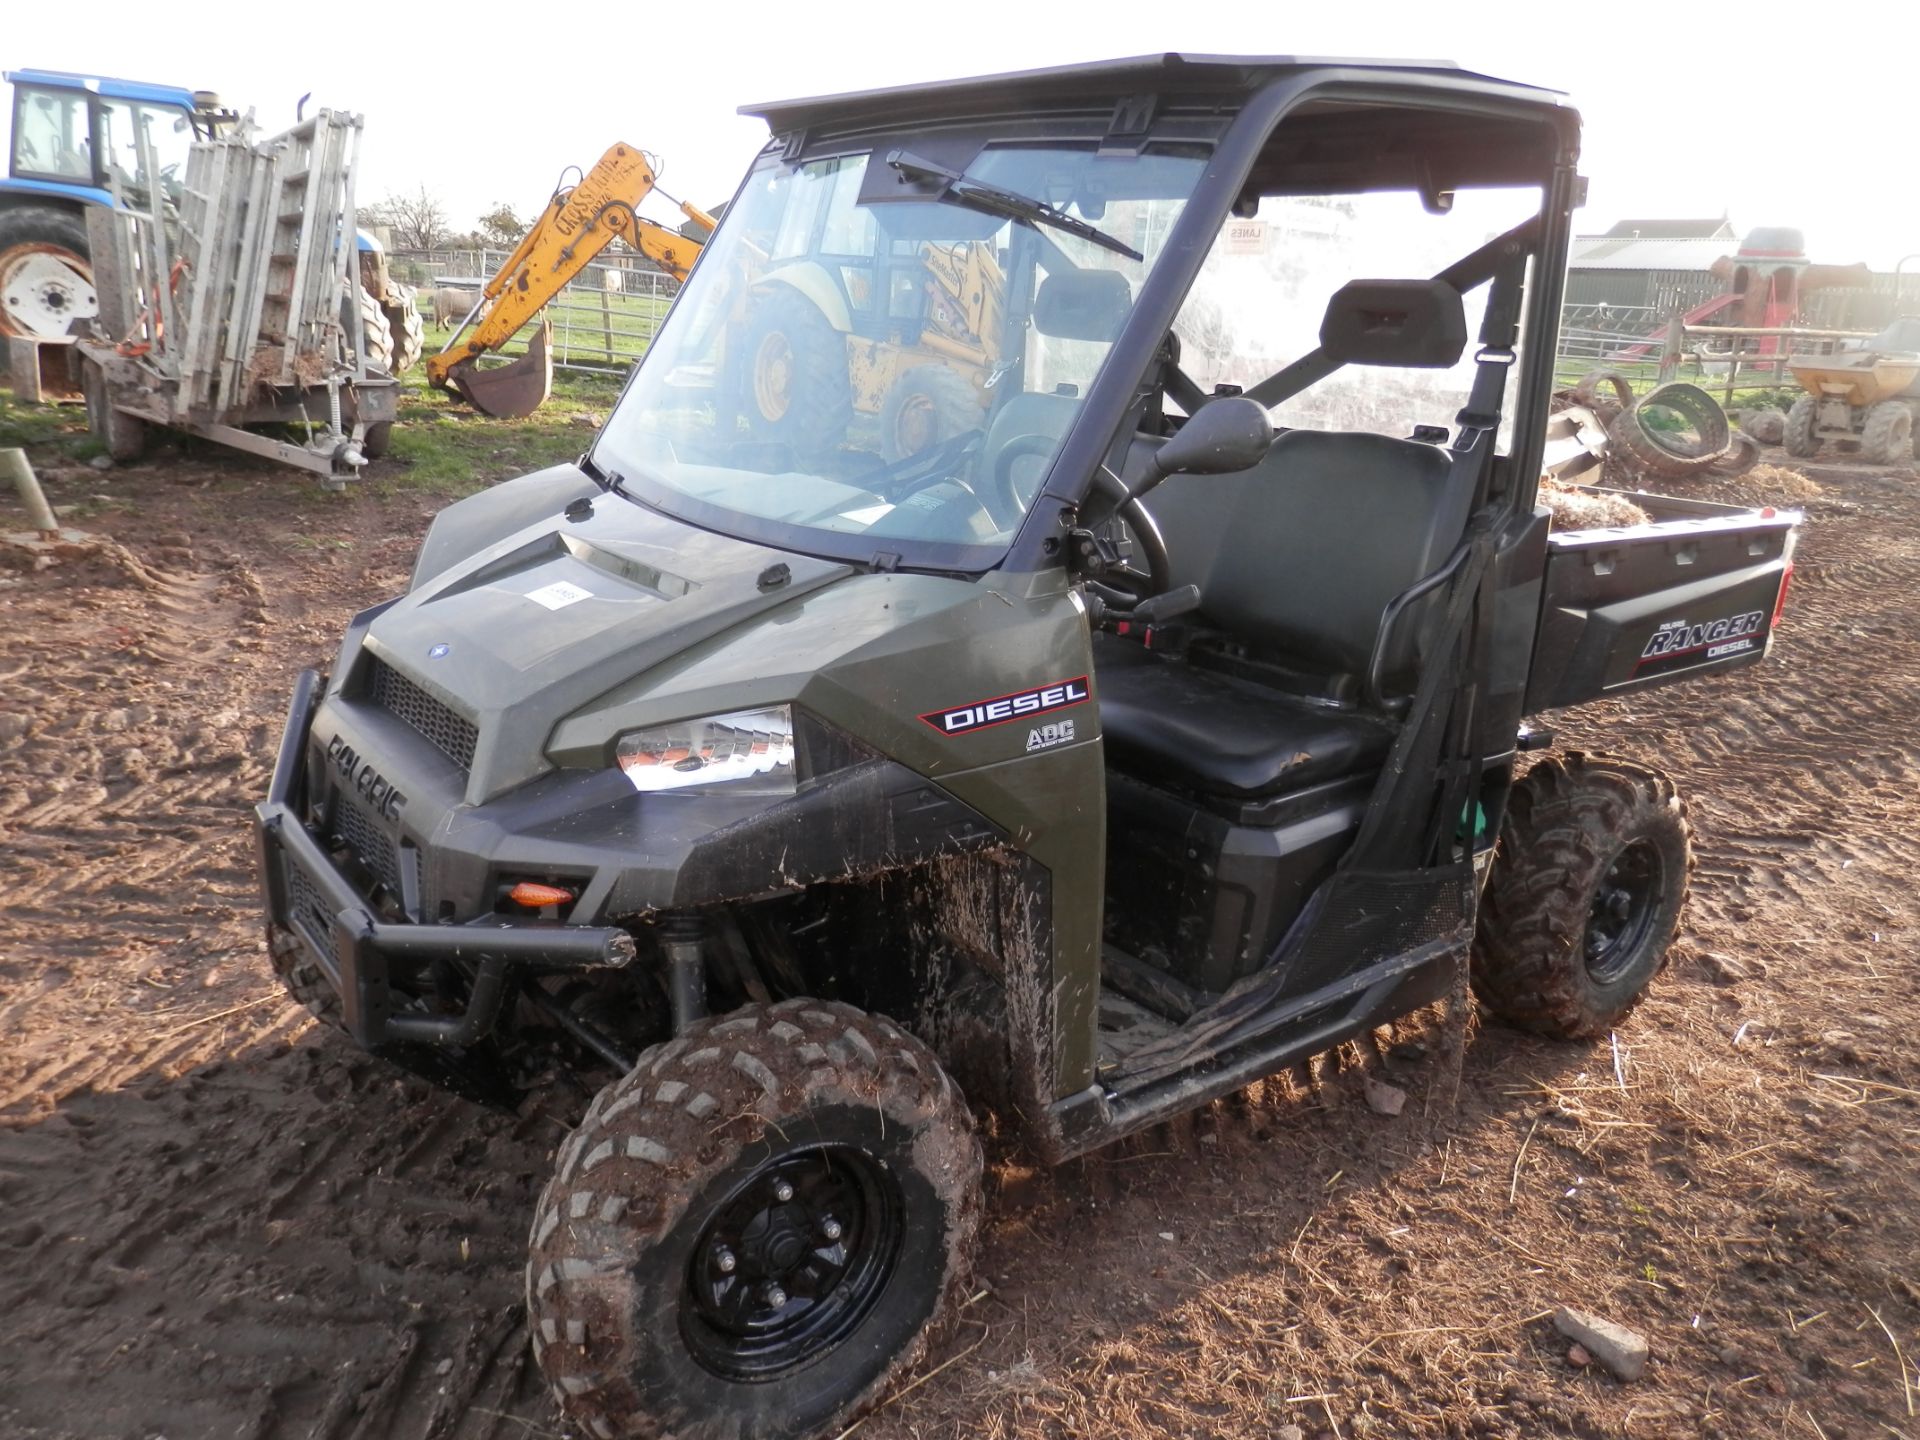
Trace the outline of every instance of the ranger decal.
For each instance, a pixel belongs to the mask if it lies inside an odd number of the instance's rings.
[[[1765,639],[1765,612],[1757,610],[1708,622],[1691,624],[1683,618],[1663,622],[1650,637],[1635,668],[1637,672],[1648,669],[1665,670],[1696,662],[1686,657],[1713,660],[1758,650]]]

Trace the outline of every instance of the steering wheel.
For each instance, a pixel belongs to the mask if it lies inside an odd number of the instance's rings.
[[[1103,584],[1124,590],[1138,601],[1163,593],[1172,588],[1172,571],[1164,538],[1154,520],[1137,498],[1130,497],[1116,512],[1116,518],[1123,520],[1147,566],[1144,572],[1129,563],[1110,568],[1099,578]]]
[[[1098,583],[1139,600],[1167,591],[1172,585],[1170,560],[1163,536],[1154,520],[1141,503],[1103,466],[1096,474],[1096,485],[1119,503],[1113,517],[1124,521],[1148,567],[1143,571],[1128,563],[1110,568],[1097,578]],[[989,493],[981,499],[991,514],[997,506],[1010,507],[1010,520],[995,519],[1004,525],[1025,512],[1032,499],[1021,499],[1012,480],[1012,468],[1021,458],[1050,456],[1058,442],[1057,437],[1025,434],[1010,439],[996,454]]]
[[[1023,500],[1013,480],[1013,467],[1020,460],[1037,457],[1043,459],[1051,455],[1059,438],[1030,433],[1014,437],[1001,446],[995,457],[989,485],[981,500],[1003,528],[1010,528],[1027,509],[1032,497]]]

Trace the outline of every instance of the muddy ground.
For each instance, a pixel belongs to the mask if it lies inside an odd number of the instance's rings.
[[[1563,740],[1661,760],[1691,798],[1700,869],[1669,975],[1610,1045],[1562,1047],[1479,1024],[1457,1074],[1441,1056],[1442,1018],[1428,1014],[1110,1152],[1049,1173],[998,1147],[981,1292],[914,1386],[860,1426],[864,1438],[1139,1436],[1498,1436],[1919,1437],[1912,1364],[1920,1352],[1920,973],[1920,625],[1920,479],[1827,471],[1810,509],[1786,626],[1771,663],[1720,683],[1675,688],[1557,718]],[[440,1094],[320,1033],[269,981],[260,947],[247,808],[264,788],[292,672],[325,661],[349,612],[400,587],[434,500],[395,478],[339,500],[273,470],[199,455],[103,474],[45,447],[53,497],[122,550],[0,580],[0,1434],[25,1437],[519,1438],[563,1433],[529,1366],[520,1308],[522,1251],[532,1200],[580,1099],[557,1093],[504,1115]],[[1574,1365],[1544,1314],[1564,1302],[1618,1318],[1651,1336],[1651,1367],[1631,1386]],[[1411,1093],[1397,1119],[1376,1114],[1361,1097],[1370,1076]]]

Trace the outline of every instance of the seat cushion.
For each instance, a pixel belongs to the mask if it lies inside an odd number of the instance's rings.
[[[1394,730],[1387,723],[1366,715],[1319,706],[1257,685],[1158,655],[1129,640],[1100,635],[1094,643],[1096,693],[1107,754],[1116,768],[1142,779],[1211,794],[1249,799],[1342,778],[1379,765],[1390,747]]]

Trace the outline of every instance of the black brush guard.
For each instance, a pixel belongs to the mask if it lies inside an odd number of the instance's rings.
[[[468,1046],[486,1035],[495,1024],[517,968],[537,965],[542,970],[621,967],[635,959],[634,938],[622,929],[486,922],[459,925],[394,923],[377,920],[350,880],[339,870],[301,819],[296,802],[303,789],[307,738],[321,681],[316,672],[306,669],[296,683],[267,798],[256,807],[257,857],[268,922],[289,931],[308,949],[342,1000],[346,1027],[357,1043],[369,1049],[406,1042],[446,1048]],[[447,961],[472,978],[465,1011],[455,1014],[399,1013],[391,981],[395,969],[412,974],[435,961]]]

